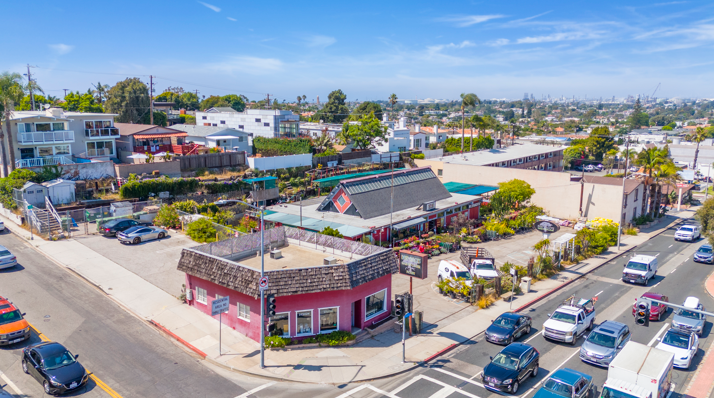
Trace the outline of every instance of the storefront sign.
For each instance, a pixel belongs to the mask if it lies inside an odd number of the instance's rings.
[[[556,224],[552,222],[548,221],[537,221],[535,224],[535,229],[545,234],[550,234],[558,231],[560,227]]]
[[[400,274],[401,274],[420,279],[426,279],[428,276],[428,255],[405,250],[400,250]]]

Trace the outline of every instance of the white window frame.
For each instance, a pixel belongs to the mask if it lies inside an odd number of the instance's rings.
[[[288,333],[287,335],[283,334],[282,336],[279,337],[287,337],[287,338],[291,337],[291,330],[292,332],[291,326],[291,322],[290,311],[288,311],[284,312],[276,313],[276,317],[278,315],[284,314],[288,314]],[[277,324],[276,327],[277,329]]]
[[[225,297],[218,294],[216,294],[214,298],[214,301],[219,299],[223,297]]]
[[[207,305],[207,290],[200,287],[196,287],[196,302],[206,305]],[[203,294],[200,294],[202,290]]]
[[[546,154],[541,154],[540,157],[541,160],[546,158]]]
[[[553,154],[555,153],[551,152],[549,154],[548,152],[548,157],[551,158],[555,155]]]
[[[386,312],[386,310],[387,304],[386,306],[387,298],[387,288],[383,288],[385,289],[380,290],[369,295],[364,297],[364,316],[365,316],[364,320],[367,321],[376,317]],[[379,293],[384,291],[384,295],[383,306],[382,310],[368,317],[367,316],[366,311],[367,313],[367,307],[366,298],[374,295]]]
[[[85,144],[85,148],[87,156],[91,157],[108,156],[116,157],[116,144],[115,140],[98,140],[86,141]],[[89,156],[89,152],[91,150],[87,147],[89,143],[94,143],[96,148],[96,146],[97,142],[111,142],[112,144],[112,153],[108,155],[101,155]]]
[[[249,305],[238,302],[237,303],[237,318],[247,322],[250,322],[250,307]],[[247,317],[241,315],[241,306],[247,308]]]
[[[314,330],[314,309],[306,309],[304,310],[297,310],[295,311],[296,315],[295,322],[296,326],[295,330],[296,332],[295,337],[302,336],[306,336],[315,335]],[[311,332],[309,333],[299,333],[298,320],[298,314],[302,312],[310,312],[310,318],[311,326],[310,324]]]
[[[316,334],[328,334],[334,331],[339,331],[340,329],[340,307],[338,306],[334,306],[332,307],[326,307],[318,308],[318,333]],[[332,309],[334,308],[338,309],[337,310],[337,322],[336,329],[334,330],[326,331],[322,331],[321,327],[320,312],[323,309]]]

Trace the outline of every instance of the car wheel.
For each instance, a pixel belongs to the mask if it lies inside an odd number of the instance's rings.
[[[592,320],[589,325],[587,329],[589,331],[591,331],[593,328],[594,320]]]
[[[526,335],[530,334],[531,328],[531,327],[532,326],[528,325],[525,330],[525,335]]]
[[[133,244],[137,244],[141,243],[141,239],[139,237],[135,237],[137,238],[134,238],[132,242]]]
[[[158,239],[163,239],[165,236],[166,235],[162,232],[158,234]]]
[[[513,385],[512,390],[512,394],[517,394],[519,388],[519,384],[517,380]]]
[[[536,365],[532,371],[531,373],[531,377],[536,378],[539,370],[539,367],[537,363]]]
[[[28,366],[26,360],[23,359],[22,362],[22,369],[25,374],[27,374],[29,373]]]
[[[44,381],[43,384],[44,390],[46,394],[50,394],[50,386],[48,382],[46,381]]]
[[[574,334],[571,342],[569,343],[573,346],[576,345],[577,339],[577,334]]]

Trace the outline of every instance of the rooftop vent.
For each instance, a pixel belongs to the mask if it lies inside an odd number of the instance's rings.
[[[283,258],[281,250],[276,250],[278,249],[270,251],[270,258],[274,259],[278,259]]]
[[[328,257],[323,259],[323,265],[333,265],[337,264],[337,259],[334,257]]]

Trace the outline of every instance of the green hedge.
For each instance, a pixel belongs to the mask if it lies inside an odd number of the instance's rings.
[[[255,152],[264,156],[275,156],[299,154],[303,154],[310,153],[312,144],[310,139],[303,138],[291,139],[257,137],[256,137],[253,140]]]
[[[148,198],[150,193],[158,194],[160,192],[164,192],[168,191],[170,195],[183,195],[194,192],[199,188],[199,181],[194,179],[187,179],[162,177],[157,179],[142,181],[134,181],[128,182],[121,186],[120,193],[121,197],[126,199],[131,198]]]
[[[207,182],[201,183],[201,187],[209,194],[215,194],[239,191],[248,185],[244,182],[239,180],[238,181],[228,182]]]
[[[187,228],[186,234],[195,241],[201,243],[210,243],[216,241],[216,230],[211,221],[207,219],[202,217],[190,223]]]
[[[335,346],[347,343],[347,342],[355,339],[355,335],[349,332],[345,331],[335,331],[328,334],[323,334],[316,336],[319,343],[331,346]]]

